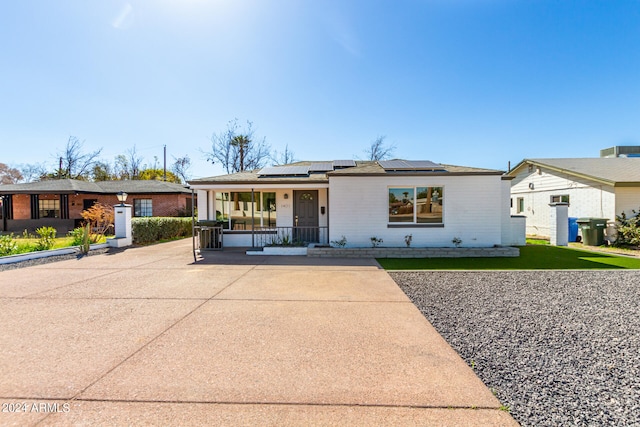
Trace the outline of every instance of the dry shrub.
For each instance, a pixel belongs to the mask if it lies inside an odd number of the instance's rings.
[[[90,228],[97,237],[91,240],[97,241],[100,237],[105,235],[110,228],[113,227],[114,219],[114,210],[112,206],[101,204],[103,203],[96,203],[91,207],[81,212],[81,215],[87,224],[89,224]]]

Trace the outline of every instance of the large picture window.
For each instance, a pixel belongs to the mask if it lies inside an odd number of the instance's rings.
[[[60,200],[38,200],[39,218],[60,218]]]
[[[392,224],[396,223],[419,224],[443,224],[443,204],[444,196],[443,187],[391,187],[389,191],[388,222]]]
[[[276,224],[276,199],[275,192],[264,192],[256,191],[253,195],[253,204],[251,192],[216,192],[215,206],[216,214],[216,220],[222,223],[223,228],[238,231],[251,230],[252,226],[256,228],[263,227],[274,227]]]

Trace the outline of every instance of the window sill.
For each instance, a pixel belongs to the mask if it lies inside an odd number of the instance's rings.
[[[442,223],[435,224],[425,223],[398,223],[396,224],[389,224],[388,223],[387,228],[444,228],[444,224]]]

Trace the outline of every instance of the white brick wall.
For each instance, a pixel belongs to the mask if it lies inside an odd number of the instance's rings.
[[[527,234],[550,237],[550,204],[552,195],[570,195],[570,204],[568,210],[568,217],[596,217],[607,218],[611,221],[615,220],[615,195],[613,187],[594,181],[576,178],[543,168],[535,169],[531,173],[525,166],[512,182],[511,197],[513,203],[511,214],[526,215]],[[517,200],[520,197],[524,198],[524,212],[517,213]],[[530,188],[529,184],[533,184],[533,189]]]
[[[635,210],[637,213],[640,209],[640,187],[618,187],[615,189],[616,199],[615,214],[618,215],[624,212],[628,215],[627,216],[633,215],[632,210]]]
[[[329,198],[330,214],[330,240],[338,240],[344,235],[347,239],[347,247],[364,247],[371,246],[371,236],[384,239],[382,246],[405,246],[404,236],[409,234],[413,236],[412,247],[442,247],[453,246],[451,240],[455,237],[462,239],[462,246],[471,247],[487,247],[502,244],[502,220],[508,207],[503,197],[503,188],[500,176],[438,176],[430,177],[408,176],[394,176],[368,177],[331,177]],[[388,228],[388,187],[429,186],[444,187],[443,219],[444,227],[424,227]]]

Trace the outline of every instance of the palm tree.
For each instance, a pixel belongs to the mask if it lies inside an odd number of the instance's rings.
[[[248,147],[251,141],[248,136],[244,135],[238,135],[233,137],[232,141],[230,143],[231,146],[238,148],[239,152],[239,166],[238,170],[241,172],[244,171],[244,164],[245,148]]]

